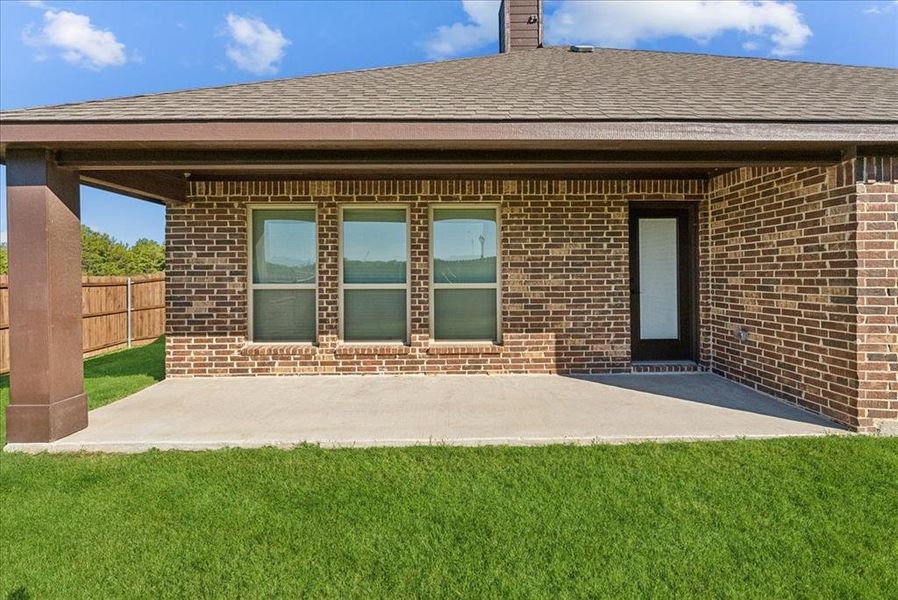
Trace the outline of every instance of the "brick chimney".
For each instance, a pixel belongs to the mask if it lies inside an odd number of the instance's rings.
[[[499,10],[499,44],[501,53],[539,48],[543,46],[543,0],[502,0]]]

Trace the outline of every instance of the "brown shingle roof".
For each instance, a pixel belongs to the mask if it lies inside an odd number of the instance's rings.
[[[272,120],[581,120],[898,122],[898,69],[860,67],[676,53],[598,49],[591,53],[574,53],[565,48],[545,48],[491,56],[303,77],[2,112],[2,121],[167,121]]]

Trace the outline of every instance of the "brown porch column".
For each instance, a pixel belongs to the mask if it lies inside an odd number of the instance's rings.
[[[46,442],[56,440],[87,426],[87,403],[83,387],[80,262],[81,257],[79,180],[76,172],[58,168],[45,150],[7,150],[7,189],[9,260],[10,404],[7,409],[7,438],[9,442]]]

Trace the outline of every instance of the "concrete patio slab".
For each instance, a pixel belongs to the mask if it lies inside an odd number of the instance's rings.
[[[7,444],[6,451],[49,452],[89,451],[136,452],[152,449],[202,450],[229,447],[289,447],[306,442],[331,447],[356,446],[400,446],[424,444],[478,445],[489,444],[531,445],[557,443],[618,443],[648,440],[705,440],[842,434],[847,432],[831,422],[711,374],[642,374],[581,377],[519,375],[465,376],[319,376],[188,379],[169,379],[91,413],[88,428],[49,444]]]

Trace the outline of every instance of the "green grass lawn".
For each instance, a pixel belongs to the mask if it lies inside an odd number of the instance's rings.
[[[85,391],[88,396],[89,409],[96,408],[126,396],[163,379],[164,375],[164,338],[160,338],[150,344],[129,350],[118,351],[89,359],[84,362]],[[0,446],[5,442],[5,408],[9,402],[9,375],[0,375]]]
[[[866,437],[580,447],[505,448],[420,448],[348,450],[234,450],[197,453],[153,452],[136,455],[1,455],[0,460],[0,598],[229,597],[617,597],[898,598],[898,440]],[[87,362],[86,389],[108,390],[108,399],[160,377],[161,348],[147,347]]]

